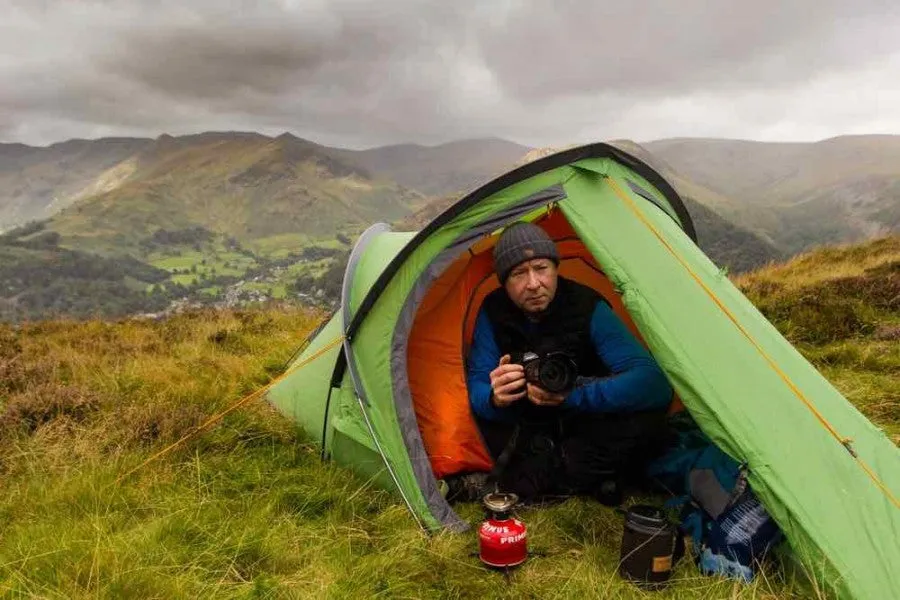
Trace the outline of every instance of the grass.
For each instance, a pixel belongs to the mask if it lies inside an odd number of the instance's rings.
[[[188,250],[182,250],[179,255],[163,254],[156,254],[148,261],[152,266],[169,271],[182,270],[195,268],[197,276],[207,275],[211,277],[213,268],[217,275],[241,276],[249,269],[255,266],[256,262],[251,258],[239,253],[227,251],[222,248],[211,247],[202,251]],[[172,279],[177,280],[178,275],[173,275]]]
[[[814,284],[842,278],[862,275],[868,270],[900,261],[900,236],[894,235],[881,238],[865,244],[834,245],[805,252],[786,262],[745,274],[737,278],[740,284],[751,288],[765,283],[776,284],[788,289],[796,290]]]
[[[217,297],[223,292],[223,288],[219,286],[212,286],[204,288],[199,290],[199,293],[205,295],[213,297]]]
[[[521,513],[528,526],[532,558],[508,578],[480,566],[474,533],[427,536],[418,530],[399,499],[332,463],[320,463],[318,447],[262,402],[225,416],[222,422],[118,483],[118,478],[283,370],[296,345],[323,315],[299,309],[269,307],[257,310],[188,312],[162,320],[36,322],[16,329],[0,325],[0,468],[4,483],[0,504],[0,596],[9,597],[74,598],[287,598],[349,597],[632,598],[782,599],[816,597],[802,582],[773,564],[749,586],[700,575],[689,560],[677,564],[673,584],[663,592],[646,593],[620,579],[616,572],[622,517],[593,501],[577,500]],[[880,306],[878,288],[871,295],[855,297],[877,324],[873,332],[833,335],[826,341],[797,341],[799,349],[865,413],[899,442],[900,420],[897,396],[900,354],[896,340],[880,338],[877,329],[896,315]],[[775,268],[740,281],[752,299],[767,307],[764,292],[781,277]],[[461,516],[474,525],[483,517],[477,505],[459,506]],[[812,277],[796,294],[823,283]],[[819,267],[827,280],[829,262],[822,257]],[[889,254],[878,265],[895,260]]]
[[[194,265],[199,265],[205,256],[205,253],[197,251],[186,251],[177,256],[164,255],[160,258],[154,259],[149,261],[151,265],[162,269],[169,270],[189,268]]]
[[[220,240],[196,250],[185,246],[154,252],[148,258],[149,264],[170,272],[168,281],[186,286],[205,281],[212,282],[217,276],[247,277],[250,270],[258,266],[257,261],[245,254],[227,250]],[[245,283],[244,289],[263,292],[273,299],[280,300],[289,298],[291,287],[300,276],[318,277],[332,265],[334,258],[302,259],[286,266],[271,270],[261,277],[262,281]],[[298,252],[311,245],[331,249],[343,247],[337,239],[314,240],[309,236],[301,234],[288,234],[264,239],[249,245],[258,256],[272,259],[283,258],[291,252]],[[221,296],[223,290],[222,286],[208,285],[199,291],[202,296]],[[146,285],[144,289],[151,290],[154,285]]]
[[[312,260],[300,263],[295,263],[289,266],[285,270],[285,274],[295,278],[303,274],[308,274],[315,277],[320,275],[326,271],[332,264],[334,259],[330,258],[326,258],[318,260]]]
[[[186,313],[164,321],[48,322],[0,332],[0,396],[5,397],[0,443],[5,492],[0,503],[0,589],[4,595],[55,598],[134,598],[355,597],[572,597],[607,592],[606,597],[643,597],[642,593],[619,579],[615,570],[621,524],[617,514],[594,502],[577,500],[526,515],[534,558],[506,581],[502,574],[483,569],[477,559],[474,534],[428,536],[420,532],[397,498],[333,464],[321,464],[317,447],[261,402],[226,417],[221,424],[117,484],[116,479],[279,371],[318,316],[301,310]],[[678,566],[675,585],[660,598],[726,598],[801,597],[800,585],[775,572],[747,587],[702,576],[686,561]],[[460,514],[474,524],[482,518],[477,506],[462,506]]]
[[[322,237],[297,233],[283,234],[256,239],[248,242],[246,246],[256,254],[275,259],[283,258],[293,252],[297,252],[308,246],[315,246],[323,248],[336,249],[346,248],[347,244],[343,244],[334,237]]]

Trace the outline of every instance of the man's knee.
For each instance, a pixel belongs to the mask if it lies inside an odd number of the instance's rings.
[[[630,414],[592,416],[581,419],[572,427],[563,444],[567,476],[577,481],[595,479],[623,469],[634,463],[641,463],[653,456],[655,452],[665,444],[665,414],[634,413]]]

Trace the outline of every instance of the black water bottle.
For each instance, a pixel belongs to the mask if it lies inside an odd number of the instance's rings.
[[[642,587],[653,589],[664,586],[671,575],[674,559],[676,540],[676,529],[667,519],[664,512],[659,508],[648,505],[634,505],[626,512],[620,556],[619,574],[624,578],[632,581]]]

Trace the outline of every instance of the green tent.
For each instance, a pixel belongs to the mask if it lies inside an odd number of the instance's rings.
[[[476,310],[489,246],[505,225],[524,218],[539,223],[551,216],[571,229],[557,240],[578,243],[590,256],[573,256],[579,264],[589,262],[611,283],[620,306],[670,379],[679,399],[704,431],[723,450],[749,468],[749,483],[790,540],[791,553],[809,574],[845,598],[900,598],[900,451],[886,436],[849,403],[756,309],[698,247],[691,220],[675,190],[647,164],[608,144],[593,144],[553,154],[510,171],[464,197],[417,232],[393,232],[384,224],[373,225],[359,238],[348,262],[340,307],[295,360],[295,369],[269,392],[269,400],[317,438],[325,455],[397,491],[418,523],[427,530],[468,528],[441,495],[435,464],[448,453],[433,452],[443,421],[459,420],[467,401],[458,388],[467,321]],[[458,391],[437,403],[456,406],[452,419],[439,411],[427,430],[420,425],[429,413],[418,407],[417,390],[434,384],[436,371],[416,375],[430,363],[451,365],[437,383]],[[443,320],[443,333],[410,348],[417,327],[424,330]],[[475,283],[466,273],[480,269],[482,274]]]

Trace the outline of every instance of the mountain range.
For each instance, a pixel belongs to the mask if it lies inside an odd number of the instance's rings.
[[[360,150],[332,148],[285,133],[275,138],[251,132],[208,132],[193,135],[68,141],[44,147],[0,143],[0,231],[41,220],[39,227],[20,229],[0,237],[9,274],[0,265],[0,276],[32,281],[23,275],[40,269],[41,260],[74,260],[80,265],[94,256],[104,260],[125,260],[110,272],[121,273],[122,298],[153,289],[173,296],[202,293],[215,298],[249,275],[269,282],[274,296],[317,291],[312,283],[330,271],[349,248],[353,237],[373,221],[387,221],[406,228],[418,228],[464,193],[516,165],[550,152],[498,139],[465,140],[436,146],[408,144]],[[900,136],[851,136],[810,143],[772,143],[696,138],[660,140],[639,144],[628,139],[609,142],[651,164],[677,188],[695,222],[700,245],[718,264],[740,272],[821,244],[853,241],[900,229]],[[0,303],[28,302],[27,284],[1,295]],[[155,270],[135,268],[134,260]]]
[[[688,181],[683,193],[707,205],[732,222],[740,224],[763,236],[790,255],[816,245],[855,241],[900,229],[900,135],[839,136],[815,143],[777,143],[707,139],[669,139],[642,144],[648,152],[665,162],[665,171],[678,174]]]
[[[381,217],[393,218],[394,212],[388,207],[386,215],[380,212],[388,205],[415,205],[427,197],[473,188],[503,171],[531,149],[498,139],[468,140],[431,147],[409,144],[362,150],[331,148],[287,134],[273,138],[250,132],[208,132],[176,138],[165,134],[157,138],[106,138],[95,140],[71,140],[43,148],[19,144],[0,144],[0,231],[26,222],[52,217],[77,202],[83,206],[105,199],[111,203],[124,196],[129,203],[147,194],[180,198],[180,203],[193,212],[198,195],[230,205],[225,199],[243,196],[256,210],[263,209],[264,215],[242,215],[256,223],[257,234],[264,234],[274,222],[276,229],[295,231],[293,217],[304,213],[305,201],[330,200],[345,193],[357,200],[368,192],[386,195],[372,202]],[[367,202],[344,204],[349,211],[362,210],[357,216],[366,221],[373,216],[365,213]],[[294,205],[286,214],[276,214],[283,199]],[[216,216],[194,215],[219,227]],[[306,228],[320,229],[331,224],[305,222]],[[276,223],[286,215],[289,222]],[[254,224],[247,224],[252,236]]]
[[[109,211],[100,205],[153,197],[174,198],[192,214],[186,218],[244,236],[263,237],[271,231],[321,230],[348,220],[362,223],[373,216],[393,218],[434,198],[471,190],[515,164],[535,149],[499,139],[466,140],[435,146],[407,144],[360,150],[330,148],[286,134],[273,138],[254,133],[210,132],[179,137],[72,140],[44,147],[0,143],[0,230],[32,220],[53,217],[73,204],[94,205],[94,211]],[[897,229],[900,215],[900,135],[842,136],[815,143],[778,143],[695,138],[657,140],[639,144],[625,139],[611,142],[654,165],[682,194],[705,206],[734,225],[746,229],[789,255],[818,244],[851,241]],[[346,201],[341,208],[317,203],[317,220],[310,220],[306,205],[333,198]],[[209,202],[216,203],[218,211],[241,207],[227,218],[209,212]],[[118,219],[109,214],[112,227]]]

